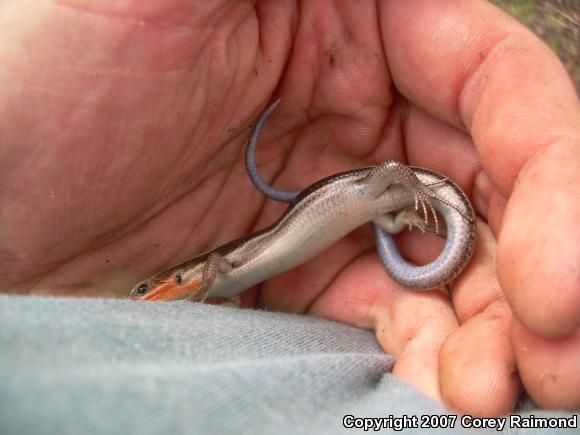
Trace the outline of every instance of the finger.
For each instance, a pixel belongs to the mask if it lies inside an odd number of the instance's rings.
[[[520,393],[521,387],[509,338],[509,323],[511,312],[505,301],[501,300],[493,303],[454,332],[444,344],[441,351],[441,393],[445,402],[451,407],[459,412],[479,416],[497,416],[506,414],[514,409]]]
[[[391,353],[397,356],[397,361],[393,369],[393,373],[419,389],[428,396],[438,401],[442,401],[439,356],[443,345],[450,335],[458,326],[446,296],[436,291],[424,293],[414,292],[410,293],[405,289],[399,289],[396,295],[401,299],[394,301],[397,306],[390,308],[390,316],[384,311],[380,309],[385,307],[377,304],[376,324],[375,329],[379,342],[386,352]],[[398,329],[393,322],[398,322],[401,315],[408,315],[407,324],[401,324]],[[389,331],[394,329],[395,337]],[[414,315],[420,318],[413,319]]]
[[[465,127],[470,133],[480,153],[483,167],[493,184],[505,198],[510,198],[517,177],[518,184],[511,200],[499,241],[498,270],[503,288],[518,317],[529,327],[542,334],[557,335],[569,333],[577,327],[580,317],[580,273],[578,243],[580,234],[555,228],[572,228],[571,223],[577,222],[578,205],[569,203],[569,197],[579,190],[578,157],[580,110],[574,89],[563,67],[552,52],[524,28],[486,2],[433,2],[417,0],[408,2],[382,2],[381,16],[384,41],[394,82],[401,93],[433,115],[460,128]],[[548,301],[539,311],[537,301]]]
[[[439,351],[444,341],[457,326],[455,317],[446,295],[438,291],[424,292],[414,292],[402,288],[392,282],[385,273],[373,252],[365,255],[358,259],[338,276],[329,288],[310,308],[311,313],[319,315],[359,327],[374,329],[379,342],[386,352],[398,357],[393,373],[415,386],[433,399],[440,400],[439,385]]]
[[[478,242],[472,259],[462,274],[452,285],[451,293],[454,309],[462,326],[452,334],[442,347],[440,360],[441,390],[444,401],[452,407],[464,413],[481,416],[501,415],[513,410],[521,388],[516,368],[515,359],[510,346],[509,331],[511,312],[504,299],[494,270],[496,241],[488,226],[479,221],[478,226]]]
[[[408,99],[431,114],[457,127],[466,129],[473,137],[484,159],[494,159],[487,169],[492,170],[495,182],[500,182],[504,194],[509,192],[520,164],[538,148],[546,145],[535,136],[544,131],[546,126],[573,125],[578,104],[572,84],[565,70],[556,57],[545,45],[523,26],[487,2],[472,0],[461,2],[434,2],[427,0],[412,0],[405,2],[381,2],[380,22],[384,44],[393,80],[398,90]],[[497,160],[497,151],[506,160]],[[489,147],[493,147],[493,153],[486,153]]]
[[[529,330],[514,318],[511,330],[511,339],[521,378],[527,390],[535,401],[544,408],[576,410],[580,408],[580,378],[577,373],[580,366],[580,330],[566,337],[551,339],[540,336]]]
[[[504,225],[500,234],[498,252],[498,274],[507,298],[522,323],[535,332],[547,336],[559,336],[571,333],[580,326],[580,233],[577,229],[580,218],[580,204],[575,199],[580,191],[580,139],[575,146],[548,149],[538,158],[530,162],[522,172],[505,212]]]
[[[477,244],[472,258],[461,275],[451,285],[451,297],[456,314],[461,324],[465,323],[484,311],[488,307],[495,302],[504,299],[503,293],[498,281],[495,270],[496,256],[496,240],[487,224],[478,219],[477,226]]]

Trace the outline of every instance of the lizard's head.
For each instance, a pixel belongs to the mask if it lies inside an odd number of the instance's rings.
[[[173,271],[166,271],[138,283],[129,293],[128,298],[151,301],[163,301],[185,299],[191,296],[200,286],[201,280],[196,277],[189,278],[183,275],[177,270]]]
[[[141,300],[166,300],[183,299],[188,296],[188,291],[187,286],[183,284],[179,274],[167,275],[159,277],[155,276],[140,282],[131,290],[128,296],[129,298]]]

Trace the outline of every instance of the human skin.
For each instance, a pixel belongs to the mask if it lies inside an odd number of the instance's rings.
[[[393,373],[460,412],[491,416],[512,410],[523,385],[538,403],[549,408],[580,409],[580,233],[577,229],[580,213],[580,108],[573,86],[555,55],[528,31],[494,7],[482,1],[318,1],[314,2],[173,0],[157,1],[5,0],[0,10],[0,287],[3,291],[36,294],[123,296],[138,281],[206,249],[261,228],[276,220],[286,206],[264,198],[248,181],[242,155],[252,124],[274,94],[283,102],[268,121],[258,148],[259,171],[279,189],[298,189],[335,172],[397,159],[445,173],[468,192],[480,217],[478,246],[472,262],[448,290],[416,293],[400,288],[383,273],[369,228],[355,232],[312,261],[268,281],[244,295],[243,305],[314,314],[374,330],[385,351],[398,357]],[[442,242],[414,233],[402,237],[400,246],[407,257],[421,263],[433,258]]]

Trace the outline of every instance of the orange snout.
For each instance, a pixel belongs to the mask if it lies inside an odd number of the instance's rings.
[[[163,281],[157,286],[153,288],[146,294],[137,299],[139,300],[156,301],[180,299],[184,299],[190,296],[194,292],[199,289],[202,280],[198,280],[184,285],[178,283],[174,280],[169,281]]]

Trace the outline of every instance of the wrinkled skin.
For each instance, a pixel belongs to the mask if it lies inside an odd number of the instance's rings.
[[[523,384],[536,401],[547,407],[580,408],[580,233],[577,229],[580,218],[580,109],[573,87],[555,56],[526,30],[484,1],[318,1],[314,2],[177,0],[130,2],[62,0],[58,1],[6,0],[0,9],[0,284],[3,291],[39,294],[122,296],[141,279],[206,249],[266,226],[278,217],[285,206],[263,198],[249,183],[241,156],[252,124],[274,93],[284,99],[264,130],[258,153],[261,172],[279,188],[298,189],[335,172],[395,158],[442,172],[456,180],[471,197],[479,216],[479,243],[474,259],[446,296],[443,292],[412,293],[395,286],[381,269],[368,228],[357,231],[311,262],[269,281],[244,295],[244,305],[319,315],[373,330],[385,351],[399,356],[394,372],[429,395],[464,413],[495,416],[512,409]],[[419,262],[433,259],[441,242],[414,234],[400,240],[405,255]]]

